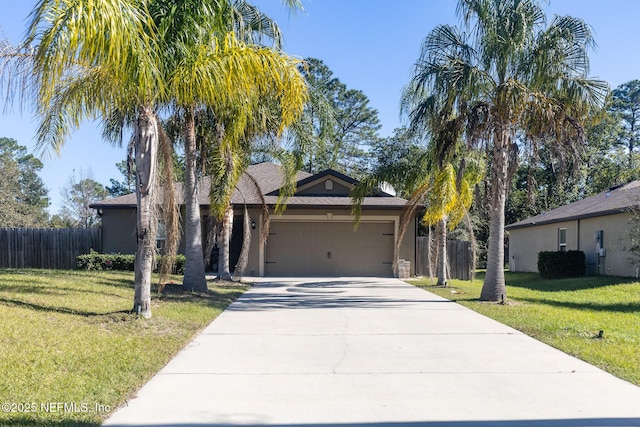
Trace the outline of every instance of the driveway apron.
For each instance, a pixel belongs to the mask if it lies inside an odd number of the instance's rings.
[[[640,388],[468,309],[395,279],[360,278],[316,279],[271,279],[258,282],[214,321],[104,424],[110,426],[201,426],[205,425],[352,426],[388,425],[393,426],[640,426]]]

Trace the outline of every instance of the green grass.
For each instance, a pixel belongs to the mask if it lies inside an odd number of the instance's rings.
[[[541,341],[599,367],[622,379],[640,386],[640,282],[629,279],[608,277],[595,277],[555,280],[543,280],[538,274],[524,273],[506,273],[507,299],[505,305],[478,301],[483,281],[481,274],[474,282],[452,280],[448,288],[436,287],[432,279],[413,280],[409,282],[467,307],[482,314],[521,331]],[[602,329],[603,337],[597,338]]]
[[[209,293],[195,294],[175,290],[160,296],[152,295],[152,319],[137,319],[129,311],[133,305],[133,272],[54,271],[48,270],[0,270],[0,404],[5,404],[0,411],[0,425],[19,425],[36,426],[97,425],[164,366],[187,342],[247,288],[236,286],[215,287],[211,283]],[[24,413],[28,409],[35,409],[33,413]],[[15,404],[7,408],[6,403]]]

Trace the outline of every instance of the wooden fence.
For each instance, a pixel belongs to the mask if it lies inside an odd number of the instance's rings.
[[[448,240],[447,245],[448,277],[454,279],[467,280],[471,280],[472,258],[471,242],[463,241]],[[423,276],[431,276],[435,275],[435,265],[437,254],[435,247],[429,245],[430,241],[428,236],[418,236],[416,243],[416,274]]]
[[[101,251],[101,228],[84,229],[70,228],[61,229],[45,228],[0,228],[0,268],[35,268],[58,269],[72,269],[76,267],[76,259],[78,255],[89,253],[91,249]]]

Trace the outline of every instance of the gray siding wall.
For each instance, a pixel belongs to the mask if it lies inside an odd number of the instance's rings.
[[[324,179],[318,183],[308,187],[306,187],[301,190],[295,193],[300,196],[307,195],[346,195],[350,194],[351,187],[343,184],[335,178],[329,177]],[[325,184],[327,180],[331,180],[333,183],[333,190],[326,190]]]
[[[102,216],[102,253],[113,253],[134,254],[136,251],[136,211],[134,208],[124,209],[108,209],[104,208]]]
[[[104,208],[102,218],[102,231],[103,235],[102,244],[102,253],[113,253],[134,254],[136,251],[136,212],[135,208],[122,208],[110,209]],[[200,211],[203,218],[202,228],[203,227],[202,233],[203,245],[206,244],[206,229],[204,219],[209,213],[207,208]],[[185,245],[184,234],[181,238],[178,249],[178,253],[184,254]],[[184,221],[181,226],[183,231],[185,227]],[[184,219],[184,210],[183,208],[181,214]]]

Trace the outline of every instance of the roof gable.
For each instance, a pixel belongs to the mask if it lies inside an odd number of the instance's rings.
[[[297,181],[295,196],[345,196],[349,196],[352,188],[358,181],[346,175],[331,169],[329,169],[313,175],[310,175]],[[268,193],[265,195],[274,196],[279,196],[281,188]]]
[[[322,181],[324,178],[329,177],[342,181],[348,185],[354,186],[359,182],[357,180],[339,172],[331,169],[328,169],[316,174],[308,177],[298,182],[298,188],[304,187],[317,181]]]
[[[621,186],[615,187],[600,193],[541,214],[509,225],[505,228],[508,230],[513,229],[530,227],[539,225],[609,215],[621,213],[633,208],[640,206],[640,181],[634,181]]]
[[[352,185],[337,179],[335,177],[329,176],[311,182],[302,187],[298,187],[295,196],[349,196],[352,189]]]

